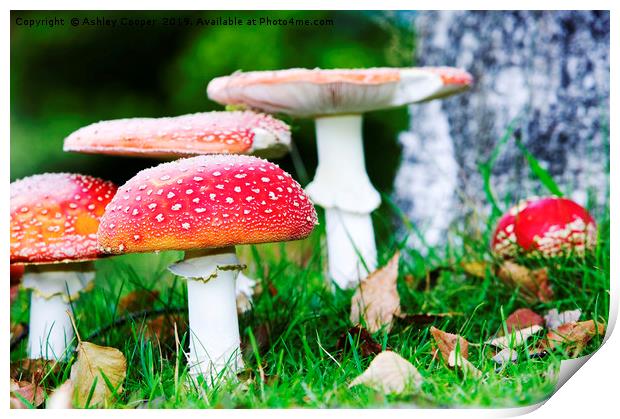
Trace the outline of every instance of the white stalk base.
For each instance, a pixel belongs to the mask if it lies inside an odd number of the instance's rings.
[[[72,312],[70,304],[60,295],[55,295],[49,298],[40,296],[33,292],[31,296],[29,336],[28,345],[28,357],[31,359],[61,360],[66,358],[69,352],[67,349],[74,337],[74,333],[69,316],[66,311]]]
[[[95,276],[93,262],[78,262],[63,264],[37,265],[29,266],[24,276],[22,284],[24,288],[32,289],[30,311],[28,353],[29,359],[63,360],[71,353],[68,348],[74,337],[74,332],[68,312],[72,312],[70,302],[76,300],[80,292],[91,284]]]
[[[377,261],[377,254],[373,227],[370,214],[358,214],[328,207],[325,211],[326,217],[326,227],[329,275],[340,288],[345,289],[357,286],[361,280],[376,269]]]
[[[170,271],[187,279],[190,334],[189,375],[192,379],[203,378],[209,386],[213,386],[221,379],[225,379],[235,375],[243,366],[240,348],[240,339],[237,314],[235,281],[238,273],[243,267],[239,263],[233,248],[226,248],[220,253],[186,254],[185,260],[169,267]]]

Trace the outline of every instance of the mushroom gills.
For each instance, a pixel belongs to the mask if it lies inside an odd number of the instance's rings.
[[[24,275],[23,284],[24,288],[32,289],[30,309],[30,316],[28,350],[28,358],[35,359],[63,360],[68,357],[70,353],[68,349],[74,337],[74,332],[69,315],[72,311],[71,302],[78,298],[79,292],[88,287],[94,279],[95,274],[93,261],[81,262],[34,265],[28,266]]]
[[[187,282],[190,335],[189,374],[192,379],[204,378],[209,386],[213,386],[222,378],[233,376],[243,367],[240,348],[240,340],[236,302],[235,283],[238,273],[245,267],[239,263],[234,247],[187,252],[184,260],[170,266],[169,270],[176,275],[186,278]]]

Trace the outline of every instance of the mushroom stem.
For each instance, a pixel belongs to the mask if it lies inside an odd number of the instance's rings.
[[[370,271],[376,269],[376,248],[372,223],[369,214],[380,205],[380,196],[371,183],[366,172],[362,136],[362,115],[342,115],[316,118],[316,132],[319,162],[314,180],[307,186],[306,191],[314,202],[326,209],[327,225],[327,239],[330,275],[340,288],[346,288],[354,285]]]
[[[202,377],[212,387],[219,379],[232,376],[243,367],[240,348],[240,339],[236,303],[235,281],[238,273],[243,267],[238,260],[233,246],[209,251],[187,252],[183,261],[170,266],[170,271],[187,279],[190,338],[189,373],[192,378]]]
[[[67,311],[72,312],[71,302],[77,299],[79,292],[89,285],[95,277],[93,262],[39,265],[31,265],[24,274],[23,287],[32,289],[30,311],[28,353],[29,359],[38,359],[61,360],[67,357],[69,353],[67,349],[74,336],[74,332]]]
[[[359,214],[328,207],[325,211],[326,217],[326,229],[329,266],[329,273],[339,287],[344,289],[357,286],[360,280],[376,269],[377,254],[373,228],[370,214]]]

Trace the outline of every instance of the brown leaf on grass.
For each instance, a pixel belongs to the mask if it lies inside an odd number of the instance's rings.
[[[19,324],[11,324],[10,337],[11,345],[20,340],[24,337],[24,335],[28,333],[28,329],[27,325],[22,323],[17,323]]]
[[[350,348],[350,343],[349,334],[355,343],[357,343],[357,349],[362,357],[366,357],[372,355],[376,355],[382,352],[382,345],[375,341],[367,330],[358,325],[359,326],[352,327],[339,337],[337,344],[338,349],[344,352]]]
[[[396,353],[391,351],[385,351],[376,356],[365,371],[351,382],[349,388],[361,384],[362,384],[387,394],[395,393],[400,394],[407,392],[416,392],[422,385],[423,379],[417,369],[408,361]]]
[[[430,328],[430,332],[436,344],[437,348],[434,352],[434,356],[436,356],[438,350],[441,353],[443,360],[448,363],[449,361],[449,356],[451,352],[456,350],[458,345],[458,350],[460,354],[464,359],[468,359],[468,349],[469,345],[468,341],[459,335],[448,333],[436,328],[434,326]]]
[[[506,325],[508,333],[510,333],[514,330],[518,330],[528,328],[535,325],[540,326],[544,326],[545,323],[543,317],[542,317],[533,311],[527,308],[521,308],[516,310],[506,318]]]
[[[452,368],[460,368],[466,374],[471,374],[473,377],[478,378],[482,377],[482,372],[477,368],[465,357],[458,353],[454,349],[449,353],[447,363]]]
[[[45,392],[41,387],[34,383],[26,381],[18,381],[11,378],[10,381],[10,407],[16,409],[25,409],[30,407],[21,399],[22,398],[35,407],[41,405],[45,399]],[[18,397],[17,395],[22,397]]]
[[[547,333],[547,341],[551,350],[561,346],[573,357],[578,356],[583,350],[594,335],[604,335],[605,331],[605,326],[600,323],[596,323],[592,320],[566,323]]]
[[[158,300],[160,293],[156,290],[150,291],[141,289],[130,292],[120,299],[118,305],[118,312],[119,314],[131,312],[135,312],[150,308]]]
[[[354,326],[362,323],[363,318],[367,328],[373,334],[385,326],[387,332],[391,329],[394,316],[400,314],[400,298],[398,293],[396,284],[398,273],[399,252],[397,251],[387,264],[383,267],[375,271],[362,281],[352,298],[350,319]]]
[[[122,391],[122,383],[125,378],[127,368],[125,356],[116,348],[100,346],[89,342],[83,342],[78,343],[77,351],[78,355],[76,361],[72,367],[70,378],[75,386],[75,399],[77,407],[84,408],[92,389],[92,396],[89,403],[89,407],[108,404],[118,394]],[[115,395],[112,390],[115,390]]]
[[[72,380],[68,379],[51,394],[46,403],[45,409],[73,409],[73,404],[74,384]]]
[[[493,269],[493,265],[485,261],[469,261],[467,262],[461,262],[460,265],[463,270],[467,275],[483,279],[486,278],[486,272]]]
[[[58,373],[63,368],[64,364],[63,362],[44,359],[31,359],[25,358],[12,363],[10,367],[10,377],[18,381],[25,380],[38,385],[42,383],[44,377],[50,373]]]
[[[498,270],[497,275],[504,283],[511,287],[519,288],[521,294],[526,301],[531,302],[541,301],[542,302],[547,302],[551,301],[553,294],[548,281],[548,274],[546,268],[531,270],[523,266],[517,264],[511,261],[505,261]]]

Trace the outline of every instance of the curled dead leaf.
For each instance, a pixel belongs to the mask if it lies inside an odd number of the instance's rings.
[[[515,348],[522,345],[526,342],[528,338],[534,335],[543,329],[541,326],[536,325],[518,330],[513,330],[509,335],[497,337],[486,342],[487,344],[501,348]]]
[[[478,378],[482,377],[482,372],[471,363],[467,358],[462,356],[461,354],[454,350],[449,353],[447,362],[449,366],[453,368],[457,367],[462,370],[466,374],[471,374],[473,377]]]
[[[343,352],[347,350],[351,347],[350,342],[350,338],[352,339],[362,357],[366,357],[372,355],[376,355],[382,352],[382,345],[375,341],[367,330],[358,325],[359,326],[352,327],[339,337],[337,344],[337,348]]]
[[[468,356],[468,349],[469,345],[468,341],[459,335],[448,333],[434,327],[430,327],[430,332],[437,346],[437,350],[441,353],[442,357],[445,362],[449,363],[449,356],[451,352],[458,350],[461,357],[467,360]]]
[[[361,324],[363,319],[367,329],[373,334],[383,327],[388,331],[391,329],[394,316],[400,314],[400,298],[397,289],[398,265],[399,261],[399,252],[397,251],[385,266],[371,273],[368,277],[361,281],[360,285],[352,297],[350,319],[353,325]]]
[[[578,309],[566,311],[560,313],[557,309],[551,309],[544,315],[544,319],[546,327],[551,330],[556,329],[560,326],[566,323],[578,322],[578,321],[581,316],[581,310]]]
[[[18,381],[11,378],[10,381],[10,407],[14,409],[25,409],[30,407],[24,401],[35,407],[37,407],[42,404],[45,399],[45,393],[42,387],[34,383],[26,381]]]
[[[526,308],[521,308],[516,310],[506,318],[506,325],[508,333],[512,332],[514,330],[519,330],[527,328],[533,326],[544,326],[544,319],[539,315],[530,309]]]
[[[361,384],[362,384],[387,394],[395,393],[400,394],[407,392],[415,392],[419,390],[423,382],[423,378],[416,368],[408,361],[396,353],[391,351],[385,351],[376,356],[365,371],[351,382],[349,388]]]
[[[511,287],[518,288],[522,296],[526,301],[533,302],[537,301],[546,302],[552,301],[553,293],[549,285],[548,274],[546,268],[531,270],[526,267],[517,264],[511,261],[505,261],[500,267],[497,272],[498,277],[507,285]]]
[[[556,329],[548,332],[547,339],[550,349],[554,349],[560,347],[564,347],[567,352],[573,357],[579,356],[590,340],[596,335],[604,335],[605,331],[605,326],[600,323],[596,323],[592,320],[587,321],[566,323],[560,326]]]
[[[122,384],[125,378],[127,366],[125,356],[116,348],[100,346],[89,342],[80,342],[77,348],[78,358],[72,367],[70,378],[75,386],[75,401],[77,407],[85,407],[88,401],[88,407],[108,404],[118,394],[122,391]]]

